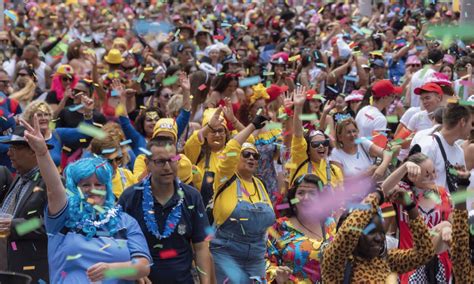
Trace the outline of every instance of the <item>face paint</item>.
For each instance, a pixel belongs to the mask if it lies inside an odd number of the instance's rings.
[[[159,116],[157,112],[155,111],[151,111],[153,112],[148,112],[146,113],[146,117],[153,120]]]

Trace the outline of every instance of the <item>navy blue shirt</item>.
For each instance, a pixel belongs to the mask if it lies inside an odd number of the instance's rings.
[[[150,233],[146,225],[142,208],[143,190],[143,181],[124,191],[118,202],[122,206],[123,210],[137,220],[146,238],[151,255],[153,259],[153,263],[149,277],[153,283],[193,283],[193,279],[191,273],[191,269],[193,257],[192,243],[198,243],[204,241],[207,236],[205,230],[209,225],[207,217],[200,193],[194,188],[185,184],[176,182],[175,189],[181,188],[184,201],[182,208],[182,216],[173,233],[167,238],[160,240]],[[163,206],[154,198],[154,211],[160,233],[163,233],[166,220],[172,209],[179,201],[181,197],[176,189],[174,194],[168,202]],[[168,252],[171,250],[175,252],[176,256],[170,258],[167,254],[161,259],[160,252]]]

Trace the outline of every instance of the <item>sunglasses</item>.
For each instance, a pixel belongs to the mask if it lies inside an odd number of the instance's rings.
[[[310,144],[312,148],[317,148],[321,146],[326,147],[328,147],[330,143],[331,142],[327,139],[323,141],[312,141]]]
[[[410,66],[418,68],[422,67],[421,66],[420,64],[411,64]]]
[[[170,99],[173,95],[174,94],[164,94],[160,95],[162,96],[166,99]]]
[[[242,157],[246,159],[250,158],[252,156],[255,160],[259,160],[260,156],[260,154],[258,153],[247,151],[243,151],[241,154]]]
[[[122,160],[122,157],[118,157],[111,159],[107,159],[110,164],[117,163],[115,164],[120,164]]]
[[[66,82],[67,81],[72,82],[72,78],[71,78],[64,76],[65,77],[61,77],[61,81]]]

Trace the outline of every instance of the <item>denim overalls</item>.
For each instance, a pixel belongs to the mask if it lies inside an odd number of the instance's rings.
[[[265,190],[260,183],[256,183],[253,177],[253,183],[261,197],[262,201],[257,203],[252,203],[242,200],[242,187],[240,179],[236,178],[238,203],[230,216],[216,231],[215,238],[211,240],[210,249],[214,259],[217,284],[225,283],[266,283],[265,278],[266,274],[265,265],[265,256],[267,245],[267,230],[275,221],[275,215],[272,207],[267,202]]]

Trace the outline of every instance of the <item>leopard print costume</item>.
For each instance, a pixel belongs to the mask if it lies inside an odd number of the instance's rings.
[[[434,256],[435,252],[431,240],[429,232],[421,217],[411,220],[409,225],[414,238],[414,248],[405,250],[399,249],[389,250],[386,257],[379,257],[369,260],[352,256],[352,253],[356,247],[362,232],[367,226],[377,212],[378,205],[378,196],[375,194],[371,194],[368,199],[371,209],[369,210],[354,210],[344,222],[333,240],[324,251],[322,267],[322,278],[325,283],[342,283],[344,279],[344,271],[348,260],[352,261],[352,267],[351,283],[385,283],[386,279],[392,272],[401,273],[408,272],[429,261]]]
[[[450,250],[453,267],[453,272],[456,283],[474,283],[474,270],[470,260],[469,242],[469,238],[470,230],[468,223],[468,212],[465,210],[454,209],[453,213],[452,232],[452,241]]]

